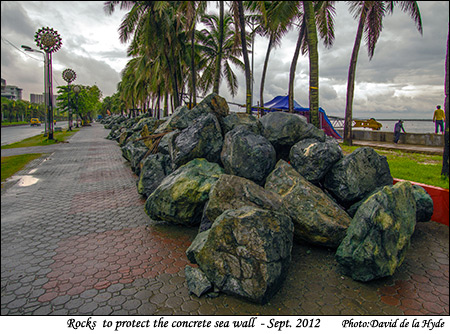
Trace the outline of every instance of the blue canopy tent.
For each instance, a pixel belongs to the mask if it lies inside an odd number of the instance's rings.
[[[289,96],[278,96],[270,101],[264,104],[265,112],[284,111],[289,111]],[[338,139],[342,138],[336,131],[332,125],[325,112],[320,106],[319,108],[319,115],[320,127],[327,135]],[[310,120],[309,108],[303,107],[294,100],[294,109],[295,113],[299,114],[306,117],[309,123]],[[253,107],[253,110],[257,111],[257,107]]]

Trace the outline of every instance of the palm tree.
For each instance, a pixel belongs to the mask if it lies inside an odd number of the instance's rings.
[[[350,11],[356,18],[360,17],[355,41],[351,57],[348,76],[347,89],[347,95],[345,116],[344,129],[344,143],[348,145],[352,145],[352,108],[353,102],[357,60],[361,42],[363,35],[365,35],[369,56],[369,60],[373,58],[375,47],[382,30],[382,23],[384,16],[388,13],[392,13],[395,5],[400,6],[401,10],[409,14],[414,21],[418,30],[422,35],[422,25],[420,13],[418,5],[416,1],[350,1]]]
[[[234,24],[233,19],[229,13],[226,13],[222,20],[216,15],[204,15],[201,22],[207,27],[197,34],[197,39],[201,49],[205,63],[201,81],[201,86],[206,93],[213,86],[213,92],[218,94],[221,81],[225,78],[230,92],[233,97],[236,95],[238,86],[237,78],[230,65],[233,64],[244,70],[244,65],[238,57],[241,53],[241,48],[235,46],[237,37],[233,26]]]
[[[331,47],[334,41],[334,16],[335,12],[334,5],[334,1],[298,1],[298,9],[300,24],[299,34],[293,59],[290,70],[289,87],[289,111],[294,112],[294,82],[296,66],[301,48],[304,52],[309,52],[310,62],[310,87],[309,91],[310,113],[310,120],[315,126],[319,127],[318,107],[319,86],[318,88],[318,71],[317,32],[326,47]]]
[[[248,54],[246,33],[245,30],[245,13],[244,8],[243,1],[231,1],[231,11],[232,11],[235,23],[236,33],[238,35],[240,35],[240,44],[242,48],[242,53],[244,61],[245,70],[246,90],[246,113],[251,114],[252,102],[252,78],[251,67]]]
[[[264,107],[264,87],[269,60],[270,54],[273,48],[280,45],[282,37],[289,31],[295,17],[297,17],[297,5],[292,1],[251,1],[248,8],[252,12],[258,14],[256,20],[260,23],[256,30],[260,35],[269,37],[269,39],[261,77],[260,92],[260,106]],[[264,115],[264,109],[261,109],[261,115]]]
[[[219,90],[221,74],[221,67],[223,54],[224,32],[225,28],[224,5],[224,1],[219,1],[219,20],[218,29],[219,27],[217,43],[218,48],[215,66],[214,85],[213,92],[219,95]],[[234,97],[233,93],[232,94]]]
[[[190,88],[192,100],[192,105],[196,105],[196,93],[197,89],[196,84],[196,79],[197,75],[195,58],[195,41],[196,23],[204,13],[206,9],[207,3],[206,1],[182,1],[178,11],[182,14],[180,15],[185,15],[185,23],[186,29],[190,38],[191,47],[190,56],[190,72],[191,84]],[[223,7],[223,2],[220,2],[222,5]]]
[[[307,37],[309,60],[309,75],[310,79],[309,90],[309,105],[310,123],[320,129],[318,110],[319,104],[319,69],[318,54],[317,43],[318,45],[317,35],[315,15],[313,5],[311,1],[303,1],[304,15],[305,17]]]
[[[183,73],[182,64],[186,50],[186,33],[179,27],[182,27],[182,17],[177,10],[179,4],[175,2],[161,1],[131,2],[127,1],[109,1],[104,4],[106,12],[111,14],[116,6],[121,5],[121,8],[130,9],[121,24],[119,30],[119,37],[122,42],[126,42],[132,40],[128,53],[136,55],[140,52],[139,48],[143,45],[147,46],[146,51],[152,59],[159,58],[171,82],[172,96],[175,109],[181,104],[182,78]]]

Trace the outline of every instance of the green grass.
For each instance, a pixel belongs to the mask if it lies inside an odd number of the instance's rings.
[[[381,155],[386,156],[390,168],[391,174],[394,178],[402,179],[425,184],[439,187],[449,189],[449,179],[441,175],[442,163],[442,156],[434,155],[429,155],[417,153],[411,153],[398,150],[386,150],[374,149]],[[358,146],[349,147],[341,144],[344,154],[349,154],[358,148]]]
[[[20,155],[5,157],[1,157],[1,182],[3,183],[6,179],[10,177],[26,166],[30,162],[35,159],[39,158],[42,154],[39,153],[35,154],[28,154]]]
[[[21,121],[17,122],[3,122],[2,121],[1,126],[5,126],[20,125],[27,125],[30,123],[25,121],[24,121]]]
[[[54,139],[50,140],[42,134],[32,137],[28,138],[16,143],[1,146],[1,149],[18,148],[22,147],[41,146],[45,146],[59,143],[64,142],[80,129],[76,129],[71,131],[54,132]]]
[[[70,137],[80,129],[76,129],[71,131],[54,132],[54,139],[50,140],[42,134],[32,137],[31,137],[19,142],[7,145],[1,146],[1,149],[18,148],[22,147],[41,146],[45,146],[59,143],[64,142]],[[25,154],[23,155],[19,155],[1,158],[1,181],[2,183],[8,178],[15,174],[22,169],[31,161],[40,157],[43,154]]]

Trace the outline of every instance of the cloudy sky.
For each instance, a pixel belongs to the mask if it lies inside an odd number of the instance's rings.
[[[126,12],[117,10],[112,16],[105,14],[102,1],[1,1],[1,76],[8,84],[23,87],[23,98],[29,100],[29,93],[43,93],[43,56],[38,53],[19,52],[21,44],[35,48],[34,33],[42,27],[52,27],[62,36],[63,46],[53,57],[54,86],[66,84],[60,75],[64,69],[71,68],[78,74],[75,83],[86,85],[98,85],[105,97],[113,94],[120,79],[120,72],[127,62],[126,51],[127,45],[119,43],[117,30]],[[369,62],[366,47],[362,46],[359,55],[353,113],[357,117],[394,118],[431,118],[436,105],[444,102],[444,72],[448,27],[449,1],[419,1],[423,25],[423,36],[419,33],[410,17],[398,9],[385,18],[383,31],[377,45],[374,57]],[[319,44],[320,104],[329,115],[344,116],[348,67],[356,31],[357,23],[348,12],[348,5],[338,1],[336,5],[335,44],[330,50]],[[294,30],[284,37],[280,47],[272,52],[265,87],[265,102],[277,95],[287,95],[289,71],[298,31]],[[301,105],[308,106],[308,58],[302,56],[299,60],[296,73],[295,98]],[[255,73],[254,94],[254,103],[258,102],[261,72],[268,40],[257,38],[255,43],[254,66]],[[245,88],[244,73],[237,72],[240,83],[239,93],[233,100],[226,90],[226,84],[222,85],[220,93],[229,101],[245,103]],[[211,10],[215,10],[215,2],[210,3]]]

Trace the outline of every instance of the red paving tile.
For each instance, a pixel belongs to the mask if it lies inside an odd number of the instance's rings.
[[[49,280],[43,287],[46,291],[38,300],[43,301],[49,301],[59,296],[79,294],[86,290],[94,288],[100,290],[119,282],[124,284],[131,283],[138,277],[153,278],[163,273],[174,274],[184,269],[188,262],[185,258],[185,251],[189,246],[191,241],[188,237],[180,236],[173,237],[164,233],[154,230],[149,230],[145,227],[139,227],[101,233],[95,233],[84,236],[71,237],[59,243],[56,253],[53,258],[54,262],[51,266],[52,270],[47,276]],[[102,240],[102,247],[98,247],[98,240]],[[81,250],[88,250],[86,253]]]
[[[392,296],[382,296],[381,299],[381,301],[388,305],[395,306],[399,305],[400,303],[400,301],[396,298]]]
[[[403,311],[405,315],[446,314],[448,307],[448,280],[445,280],[444,273],[431,270],[422,275],[416,274],[411,274],[411,280],[396,280],[392,286],[384,286],[378,289],[378,293],[382,302],[388,305],[397,306]]]

